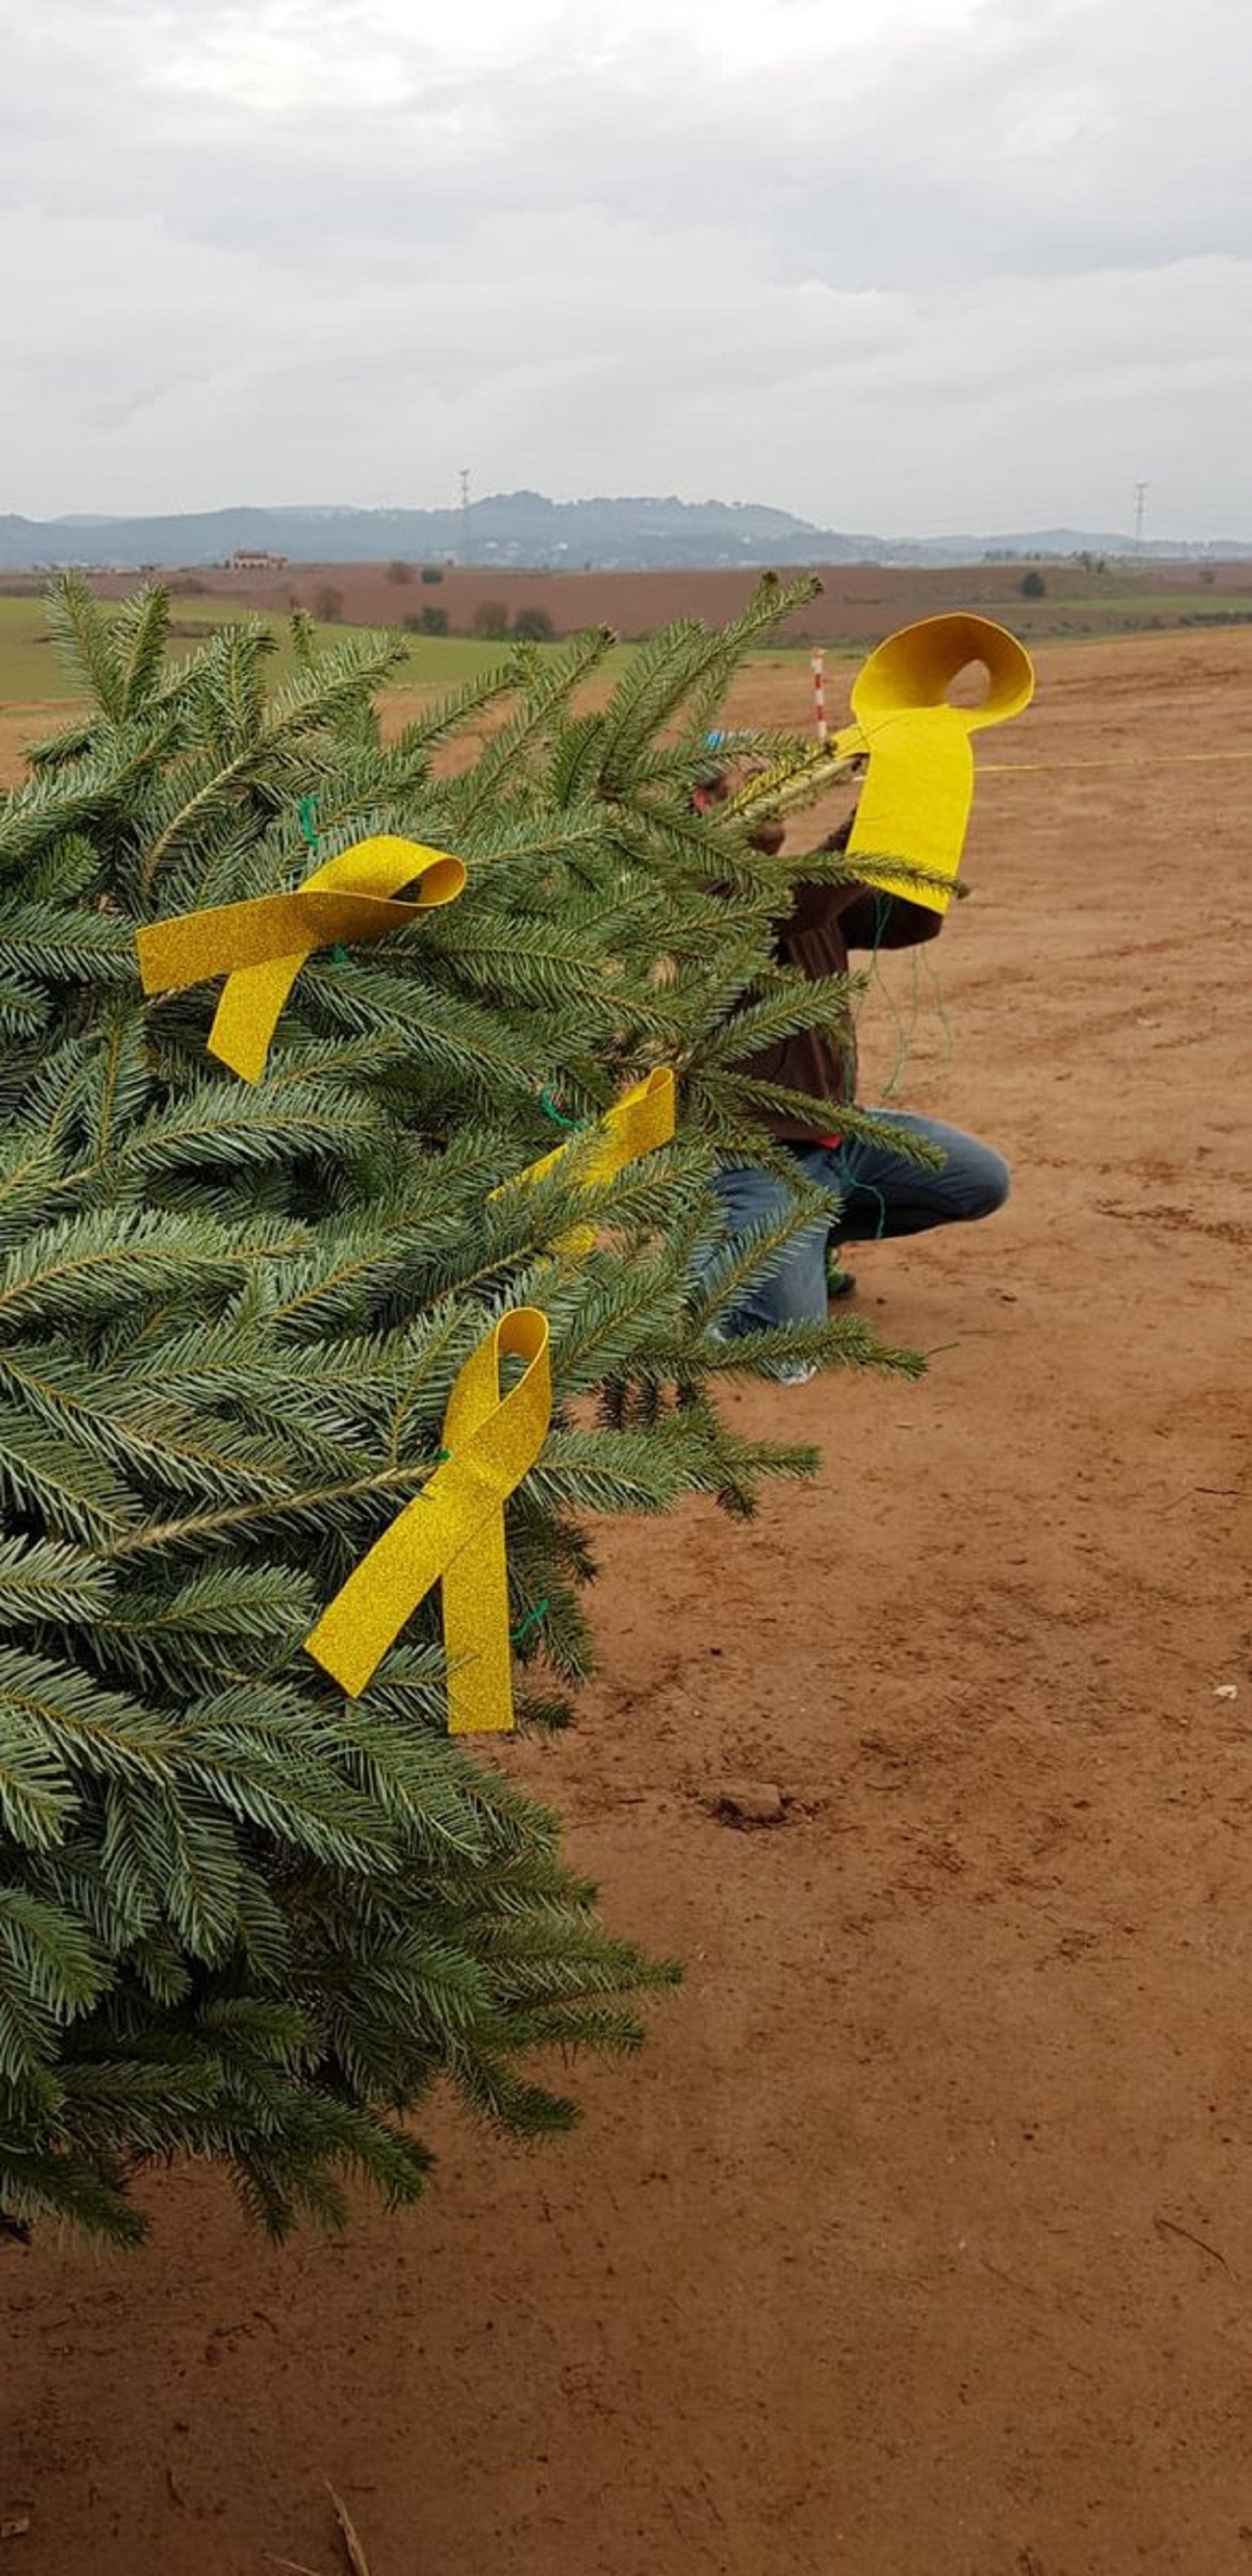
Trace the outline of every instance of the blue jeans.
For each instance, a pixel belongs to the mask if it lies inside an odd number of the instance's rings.
[[[759,1279],[737,1307],[720,1319],[720,1330],[734,1336],[789,1323],[823,1321],[827,1311],[826,1255],[831,1241],[841,1245],[915,1233],[953,1222],[969,1222],[995,1213],[1009,1197],[1010,1175],[1004,1160],[981,1142],[943,1123],[892,1108],[872,1113],[942,1149],[946,1159],[937,1171],[881,1146],[847,1136],[835,1147],[798,1143],[787,1146],[805,1180],[840,1197],[841,1208],[832,1225],[822,1219],[793,1239],[769,1276]],[[790,1202],[785,1182],[766,1169],[744,1168],[721,1173],[713,1186],[726,1216],[726,1241],[786,1213]]]

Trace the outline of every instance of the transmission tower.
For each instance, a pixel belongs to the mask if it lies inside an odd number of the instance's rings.
[[[469,565],[471,546],[470,489],[470,469],[462,468],[459,475],[462,553],[462,564]]]
[[[1136,481],[1135,488],[1134,542],[1136,555],[1142,554],[1145,528],[1147,495],[1149,487],[1147,481]]]

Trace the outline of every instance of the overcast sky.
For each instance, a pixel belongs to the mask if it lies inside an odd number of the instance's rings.
[[[1245,0],[458,0],[9,0],[0,117],[0,272],[4,280],[1,512],[193,510],[237,502],[448,503],[465,464],[478,494],[529,485],[559,497],[618,492],[773,501],[830,527],[892,534],[1131,523],[1134,481],[1148,481],[1148,534],[1252,537],[1252,41]]]

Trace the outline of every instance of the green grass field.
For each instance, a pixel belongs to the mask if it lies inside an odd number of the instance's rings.
[[[0,706],[12,709],[81,696],[81,686],[64,667],[49,635],[41,597],[0,597]],[[397,673],[396,685],[406,688],[455,687],[498,665],[508,654],[508,644],[456,637],[435,638],[401,635],[407,658]],[[198,638],[219,626],[246,622],[247,612],[218,597],[214,599],[177,599],[173,601],[171,659],[193,652]],[[278,616],[261,617],[280,637],[272,667],[277,677],[285,676],[295,667],[286,618]],[[367,630],[342,624],[316,624],[319,643],[329,646]],[[622,647],[609,657],[608,670],[620,668],[632,648]]]

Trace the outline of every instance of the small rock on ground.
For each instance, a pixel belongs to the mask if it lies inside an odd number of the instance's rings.
[[[720,1784],[714,1793],[711,1802],[714,1814],[721,1820],[735,1825],[757,1827],[777,1825],[785,1821],[786,1803],[783,1792],[776,1784],[742,1781],[728,1781]]]

